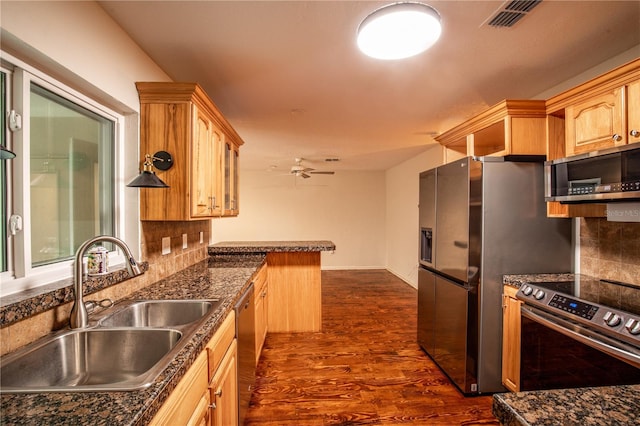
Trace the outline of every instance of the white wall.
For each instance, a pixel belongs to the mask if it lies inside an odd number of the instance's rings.
[[[124,135],[125,143],[118,155],[120,159],[119,185],[129,181],[138,174],[139,160],[138,150],[139,144],[139,102],[135,81],[170,81],[169,76],[152,61],[104,11],[97,3],[86,1],[0,1],[0,43],[3,51],[28,64],[48,73],[69,86],[100,101],[125,117]],[[122,231],[135,256],[139,257],[140,223],[137,214],[126,214]],[[138,212],[138,192],[134,189],[124,189],[120,197],[126,212]]]
[[[0,3],[0,25],[3,30],[2,45],[20,49],[20,56],[32,56],[43,67],[50,68],[61,74],[62,78],[73,85],[85,87],[92,86],[98,96],[112,99],[115,104],[120,104],[122,112],[139,111],[139,101],[134,82],[139,81],[170,81],[168,75],[153,62],[146,54],[104,11],[97,3],[89,1],[4,1]]]
[[[533,99],[548,99],[573,88],[587,81],[597,77],[616,68],[634,60],[640,57],[640,45],[637,45],[632,48],[601,63],[596,66],[585,71],[533,97]]]
[[[387,195],[386,218],[387,269],[417,289],[417,278],[419,250],[418,227],[419,179],[419,173],[442,164],[443,154],[441,145],[437,144],[430,147],[423,153],[386,171],[386,189]]]
[[[386,267],[385,216],[386,195],[385,184],[385,173],[381,171],[366,172],[348,171],[337,171],[335,175],[315,175],[308,179],[303,179],[268,171],[242,170],[240,178],[240,213],[238,217],[214,219],[212,226],[213,242],[258,240],[267,241],[296,240],[331,240],[337,245],[334,253],[322,252],[322,269],[361,269]]]

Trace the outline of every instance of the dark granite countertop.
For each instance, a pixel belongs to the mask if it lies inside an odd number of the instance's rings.
[[[141,390],[122,392],[101,392],[6,394],[0,395],[0,425],[52,424],[95,425],[143,425],[150,421],[221,324],[250,283],[253,276],[265,260],[264,256],[245,256],[241,261],[223,262],[208,259],[185,269],[131,295],[128,299],[219,299],[223,302],[205,321],[203,325],[189,342],[150,387]]]
[[[503,426],[533,426],[544,425],[581,426],[640,425],[640,385],[623,386],[598,387],[494,394],[493,399],[493,413]]]
[[[208,251],[209,255],[248,253],[290,252],[308,252],[331,251],[335,250],[336,246],[333,242],[325,240],[320,240],[316,241],[233,241],[221,242],[208,246]]]
[[[545,274],[537,274],[503,275],[503,284],[519,288],[525,283],[545,282],[560,281],[572,281],[576,275],[572,273],[547,273]]]

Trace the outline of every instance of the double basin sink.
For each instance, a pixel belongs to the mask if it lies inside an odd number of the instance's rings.
[[[147,300],[122,302],[105,311],[97,318],[92,320],[89,328],[67,330],[43,339],[1,358],[0,377],[0,393],[97,391],[126,391],[140,389],[149,386],[170,363],[208,317],[220,304],[220,300]]]

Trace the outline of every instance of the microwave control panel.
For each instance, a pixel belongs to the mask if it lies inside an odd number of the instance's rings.
[[[568,195],[580,195],[598,193],[628,192],[631,191],[640,191],[640,181],[635,181],[633,182],[598,184],[576,184],[572,182],[570,187],[568,189]]]

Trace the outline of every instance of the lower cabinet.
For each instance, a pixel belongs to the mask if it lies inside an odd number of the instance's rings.
[[[265,263],[258,272],[254,281],[255,297],[255,342],[256,364],[257,366],[266,337],[268,326],[268,302],[269,296],[267,278],[267,266]]]
[[[518,289],[511,286],[503,286],[503,333],[502,356],[502,382],[505,387],[511,391],[516,392],[520,390],[520,357],[521,337],[520,330],[521,326],[520,307],[522,302],[515,297]]]
[[[172,425],[205,426],[216,425],[233,426],[238,424],[237,362],[237,349],[235,335],[235,312],[231,311],[218,330],[200,354],[152,420],[150,425]]]
[[[196,359],[194,363],[180,381],[174,390],[151,421],[151,425],[209,425],[209,394],[207,390],[207,355],[204,350]]]

